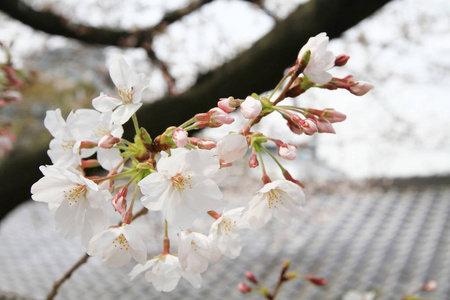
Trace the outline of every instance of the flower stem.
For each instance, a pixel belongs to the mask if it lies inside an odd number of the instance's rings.
[[[162,254],[163,255],[171,254],[170,253],[170,241],[168,235],[168,224],[166,219],[165,221],[164,237],[163,240],[164,248]]]
[[[286,95],[287,92],[297,78],[304,70],[306,66],[304,66],[300,65],[293,73],[289,81],[280,94],[274,102],[273,104],[274,106],[280,102],[285,99]]]
[[[135,113],[134,115],[133,113],[132,118],[135,129],[137,135],[139,135],[140,132],[139,129],[138,121]]]
[[[283,83],[290,75],[288,72],[280,81],[272,92],[268,98],[270,100],[276,92],[281,86]]]

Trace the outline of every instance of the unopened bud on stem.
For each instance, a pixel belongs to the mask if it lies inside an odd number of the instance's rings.
[[[244,283],[239,283],[237,287],[240,292],[244,294],[249,293],[252,291],[252,288]]]

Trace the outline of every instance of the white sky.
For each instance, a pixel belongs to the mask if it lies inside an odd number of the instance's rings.
[[[322,135],[318,137],[318,155],[323,164],[353,178],[362,178],[384,176],[421,176],[450,173],[450,108],[448,92],[450,81],[450,2],[443,0],[396,0],[384,7],[381,12],[345,33],[342,38],[331,41],[329,48],[336,54],[345,53],[352,56],[347,66],[331,72],[337,77],[342,77],[350,73],[360,79],[374,83],[377,88],[364,97],[356,97],[347,92],[315,90],[307,93],[300,98],[302,105],[318,108],[332,107],[346,114],[349,119],[335,126],[337,135]],[[168,62],[181,90],[192,84],[197,72],[213,67],[234,56],[236,52],[248,47],[274,25],[271,18],[247,3],[223,0],[206,6],[199,12],[170,27],[166,33],[155,39],[155,49],[162,59]],[[152,1],[151,9],[146,9],[145,0],[135,0],[138,6],[126,5],[127,1],[102,1],[102,7],[97,6],[98,1],[61,1],[27,0],[31,3],[52,2],[55,9],[62,14],[69,14],[84,23],[97,24],[106,20],[97,18],[103,10],[112,11],[106,21],[107,25],[128,28],[151,25],[162,16],[164,9],[173,9],[184,5],[186,1],[178,0]],[[0,15],[0,41],[7,43],[14,38],[16,59],[20,64],[27,65],[26,56],[47,49],[57,49],[69,45],[66,39],[37,33]],[[134,62],[138,69],[149,64],[138,63],[146,58],[141,50],[123,51],[109,46],[106,50],[109,58],[119,54]],[[271,11],[282,16],[295,6],[295,1],[272,0],[268,6]],[[163,92],[162,81],[158,72],[152,72],[154,97],[158,97]],[[273,134],[282,136],[285,141],[306,141],[309,137],[296,137],[283,129]],[[234,128],[227,127],[222,130],[219,135]],[[71,47],[79,47],[77,43],[69,42]],[[271,124],[262,128],[274,128]],[[150,69],[143,69],[150,74]]]

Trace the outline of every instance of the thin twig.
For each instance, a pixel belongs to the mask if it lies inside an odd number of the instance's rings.
[[[88,254],[84,254],[82,258],[73,266],[72,267],[62,278],[54,283],[53,288],[47,297],[47,300],[52,300],[56,295],[60,286],[67,280],[71,277],[72,273],[85,263],[86,263],[90,256]]]

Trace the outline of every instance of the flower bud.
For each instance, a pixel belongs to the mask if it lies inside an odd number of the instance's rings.
[[[209,139],[205,138],[200,140],[199,140],[197,144],[197,147],[200,149],[210,150],[216,147],[216,143]]]
[[[304,110],[319,117],[322,117],[326,119],[330,122],[332,123],[344,121],[346,119],[346,115],[343,114],[331,108],[327,108],[324,110],[320,110],[309,108]]]
[[[218,153],[220,158],[224,160],[227,163],[233,162],[243,157],[247,151],[248,147],[247,140],[245,136],[239,134],[235,134],[231,133],[223,137],[217,144]]]
[[[251,157],[249,161],[249,167],[251,168],[255,168],[259,166],[259,161],[258,163],[257,157],[255,153],[254,152],[251,156]]]
[[[364,95],[372,89],[375,87],[370,83],[362,81],[358,81],[357,84],[349,88],[349,90],[351,93],[355,95],[360,96]]]
[[[346,65],[346,64],[350,58],[350,56],[345,54],[340,54],[342,55],[338,55],[335,60],[335,66],[340,67]]]
[[[221,109],[217,107],[212,109],[208,112],[210,115],[210,123],[209,121],[210,126],[217,127],[219,127],[214,125],[218,125],[220,126],[224,124],[230,124],[234,122],[234,118],[230,117],[226,112]]]
[[[304,278],[308,280],[315,285],[320,286],[326,285],[328,283],[326,279],[324,278],[319,277],[315,277],[305,276]]]
[[[278,154],[279,156],[289,160],[295,160],[297,157],[297,146],[296,146],[292,144],[283,144],[279,147]]]
[[[113,136],[109,134],[110,135],[106,135],[99,141],[98,146],[105,149],[109,149],[113,147],[116,143],[120,142],[120,138],[116,137]]]
[[[244,273],[246,274],[245,275],[248,280],[253,283],[257,285],[259,284],[258,280],[256,278],[253,273],[252,273],[248,271]]]
[[[116,211],[120,213],[122,216],[123,217],[125,216],[127,205],[126,198],[127,192],[128,190],[126,186],[123,186],[116,195],[112,198],[111,203]]]
[[[97,143],[96,143],[89,141],[82,141],[80,144],[80,149],[89,149],[97,147]]]
[[[321,133],[331,133],[335,134],[335,131],[331,123],[326,119],[322,117],[315,119],[318,131]]]
[[[317,132],[318,132],[318,128],[317,128],[316,124],[313,119],[309,118],[308,118],[304,120],[297,115],[295,115],[292,117],[292,121],[301,129],[301,131],[308,135],[312,135]]]
[[[226,98],[221,98],[219,102],[218,103],[218,107],[222,109],[224,111],[228,113],[230,113],[236,109],[236,107],[240,105],[240,100],[236,99],[233,98],[233,97],[230,97]]]
[[[252,288],[244,283],[239,283],[237,287],[240,292],[244,294],[246,293],[250,293],[252,290]]]
[[[244,102],[240,105],[242,115],[247,119],[253,119],[255,118],[261,113],[262,109],[262,105],[261,101],[250,96],[248,96]]]
[[[324,112],[321,116],[328,120],[328,121],[332,123],[344,121],[346,119],[346,115],[335,110],[331,108],[328,108],[324,110]]]
[[[176,129],[172,131],[172,138],[175,144],[178,148],[182,148],[183,147],[187,144],[188,138],[187,139],[188,133],[184,129],[180,128],[176,128]]]

